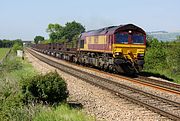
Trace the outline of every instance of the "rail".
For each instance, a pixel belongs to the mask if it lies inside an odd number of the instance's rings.
[[[40,55],[33,50],[29,49],[27,49],[31,54],[40,60],[62,71],[80,79],[97,86],[104,89],[108,90],[115,94],[128,100],[135,103],[143,106],[166,117],[168,117],[171,119],[176,120],[180,120],[180,103],[167,99],[148,93],[141,90],[136,89],[132,87],[121,84],[105,78],[100,77],[96,75],[74,68],[71,67],[67,65],[64,65],[60,63],[56,62],[41,55]]]

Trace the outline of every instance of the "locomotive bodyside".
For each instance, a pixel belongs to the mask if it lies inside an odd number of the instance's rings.
[[[117,26],[109,27],[97,30],[87,32],[82,34],[80,39],[79,46],[79,50],[81,53],[81,62],[84,63],[104,68],[104,69],[113,70],[115,69],[116,71],[126,73],[135,73],[139,72],[142,68],[144,63],[144,58],[146,46],[146,33],[140,28],[132,24],[128,24],[128,25]]]

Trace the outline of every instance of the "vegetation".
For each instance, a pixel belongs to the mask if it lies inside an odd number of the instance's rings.
[[[8,48],[12,47],[15,43],[17,43],[22,46],[23,44],[21,39],[12,40],[8,40],[4,39],[5,40],[0,40],[0,48]]]
[[[65,104],[57,104],[67,98],[66,84],[62,79],[57,73],[49,73],[46,75],[37,75],[37,72],[33,68],[31,64],[27,62],[26,57],[25,60],[21,60],[21,58],[17,58],[14,53],[11,53],[6,60],[0,67],[0,121],[28,121],[33,120],[38,121],[45,120],[52,121],[56,120],[71,121],[94,121],[79,111],[70,108]],[[35,95],[34,91],[36,91],[38,95]],[[60,97],[59,94],[63,94]],[[34,98],[28,98],[32,96]],[[49,105],[48,103],[52,104],[54,105]],[[56,105],[53,104],[56,102]],[[46,105],[45,103],[46,100]]]
[[[176,41],[180,42],[180,36],[177,36],[176,39]]]
[[[9,50],[9,48],[0,48],[0,60],[4,57],[5,57],[6,54]]]
[[[96,120],[90,117],[85,116],[83,113],[74,109],[69,109],[71,108],[67,105],[62,105],[56,108],[52,108],[48,110],[45,110],[40,113],[35,117],[34,121],[94,121]]]
[[[147,46],[147,50],[145,58],[145,65],[144,70],[148,72],[154,73],[162,75],[164,75],[169,78],[175,80],[175,82],[180,83],[180,47],[180,43],[178,40],[178,39],[174,41],[170,42],[160,42],[156,39],[151,37],[146,38],[148,39]]]
[[[77,36],[79,36],[79,34],[85,31],[85,29],[81,24],[74,21],[72,22],[68,22],[64,25],[66,26],[62,26],[58,24],[49,24],[47,30],[48,34],[49,32],[50,42],[54,43],[55,42],[71,42],[76,43],[77,39]]]
[[[14,43],[13,47],[12,48],[13,52],[15,52],[16,54],[17,50],[23,50],[23,46],[19,43]]]
[[[8,58],[4,61],[3,65],[0,65],[0,119],[1,121],[18,120],[30,120],[32,117],[31,112],[34,107],[30,105],[24,106],[23,102],[21,100],[21,94],[19,80],[23,77],[34,75],[35,73],[30,64],[24,61],[21,61],[20,58],[16,58],[13,53],[11,53]],[[35,109],[34,112],[36,111]]]
[[[65,81],[61,78],[57,72],[51,72],[45,75],[38,75],[31,78],[28,78],[23,81],[22,89],[24,96],[24,101],[29,103],[29,101],[34,102],[41,102],[51,104],[58,103],[64,101],[66,101],[67,96],[68,98],[68,93]]]
[[[51,43],[66,43],[67,45],[67,47],[76,47],[78,38],[81,33],[85,31],[85,29],[83,25],[82,24],[75,21],[71,21],[73,22],[68,22],[63,26],[59,24],[49,24],[47,30],[46,30],[49,35],[49,39],[47,40],[43,39],[45,38],[41,36],[36,36],[34,39],[34,43],[36,44],[40,43],[44,44]]]
[[[0,40],[0,60],[5,56],[9,49],[10,48],[12,47],[12,49],[15,53],[17,50],[22,50],[23,48],[23,44],[22,40],[19,39],[15,40],[7,40],[3,39],[5,40]]]
[[[44,37],[40,36],[36,36],[34,39],[34,43],[37,44],[45,40]]]

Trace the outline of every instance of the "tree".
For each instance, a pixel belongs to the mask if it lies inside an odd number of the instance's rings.
[[[13,40],[13,46],[16,42],[17,43],[21,46],[23,46],[23,43],[21,39],[15,39],[17,40]]]
[[[85,31],[85,29],[81,24],[76,22],[77,21],[72,21],[74,22],[67,22],[65,27],[64,30],[64,34],[66,39],[68,39],[68,41],[72,41],[73,37],[80,34],[81,33]]]
[[[44,37],[40,36],[36,36],[34,39],[35,44],[39,44],[38,43],[45,40]]]
[[[3,43],[1,39],[0,41],[0,48],[4,47],[3,46]]]
[[[4,39],[2,42],[2,47],[9,48],[13,46],[13,42],[9,40]]]
[[[63,31],[63,27],[61,25],[57,24],[49,24],[47,30],[46,30],[49,34],[49,36],[52,42],[55,42],[62,38],[64,36]]]
[[[23,47],[20,43],[16,42],[16,44],[15,42],[12,48],[15,53],[18,51],[16,50],[22,50],[23,48]]]
[[[148,35],[146,37],[146,46],[149,47],[150,47],[151,44],[154,38],[152,37],[154,36]]]
[[[150,43],[149,48],[148,46],[145,58],[145,69],[157,69],[162,68],[162,69],[164,68],[165,70],[166,65],[167,67],[166,56],[167,56],[166,53],[167,47],[164,42],[160,42],[156,39],[152,39],[152,41]]]
[[[17,43],[22,46],[23,44],[22,40],[20,39],[12,40],[2,39],[4,40],[0,40],[0,48],[8,48],[12,47],[15,43]]]
[[[179,54],[180,50],[180,45],[176,43],[172,42],[169,42],[168,48],[167,51],[167,55],[166,59],[168,64],[169,70],[172,71],[170,72],[175,74],[176,73],[180,74],[180,52]]]
[[[72,22],[67,22],[64,27],[58,24],[49,24],[47,30],[47,31],[49,34],[49,35],[51,42],[69,42],[73,41],[73,39],[74,37],[79,35],[81,33],[85,31],[85,29],[81,24],[74,21]]]

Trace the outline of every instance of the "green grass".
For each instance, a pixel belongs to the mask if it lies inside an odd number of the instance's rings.
[[[159,69],[154,70],[156,69],[152,69],[148,70],[143,71],[145,72],[152,73],[152,77],[154,75],[162,75],[160,76],[156,76],[170,81],[172,81],[176,83],[180,84],[180,74],[178,73],[179,74],[175,74],[169,71],[170,70],[163,69],[165,70]]]
[[[4,57],[5,57],[6,54],[9,50],[9,48],[0,48],[0,60]]]
[[[49,105],[45,105],[34,103],[32,103],[25,105],[22,100],[22,96],[21,81],[23,81],[23,79],[28,78],[37,74],[37,73],[34,69],[30,63],[28,63],[27,59],[23,60],[20,58],[15,57],[15,55],[11,53],[9,56],[0,67],[0,121],[34,121],[32,120],[39,121],[94,121],[96,120],[86,115],[79,110],[72,109],[67,106],[67,104],[65,104],[58,106],[54,107]]]
[[[31,111],[35,112],[39,110],[34,110],[34,106],[32,109],[32,106],[25,106],[21,100],[21,89],[20,80],[29,76],[31,76],[35,75],[35,72],[32,66],[25,60],[23,61],[19,58],[15,57],[15,55],[11,53],[9,56],[0,67],[0,121],[7,121],[11,120],[15,121],[24,120],[30,120],[33,116],[32,114],[31,116]]]
[[[95,119],[91,117],[86,116],[85,114],[80,111],[74,109],[70,109],[69,106],[68,106],[64,104],[64,105],[59,106],[55,108],[46,108],[46,110],[44,110],[37,115],[34,119],[34,121],[95,121]]]

